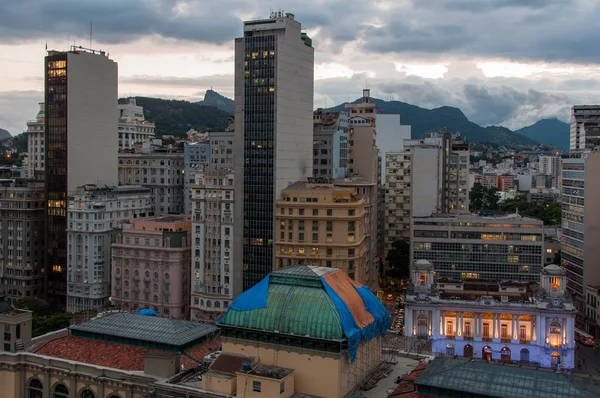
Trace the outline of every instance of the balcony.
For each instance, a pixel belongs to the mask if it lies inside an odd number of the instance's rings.
[[[519,343],[521,344],[525,344],[529,345],[530,344],[530,340],[528,339],[519,339]]]
[[[492,342],[492,337],[487,336],[483,336],[485,337],[482,337],[482,341],[485,342]]]
[[[466,334],[463,336],[464,340],[473,341],[474,339],[473,335],[468,334],[470,335],[468,335]]]
[[[513,340],[509,337],[501,337],[501,342],[504,343],[511,343],[512,341]]]
[[[455,340],[456,338],[457,337],[453,334],[446,334],[445,338],[451,340]]]

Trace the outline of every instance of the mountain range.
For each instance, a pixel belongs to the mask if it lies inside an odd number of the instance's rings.
[[[500,126],[483,127],[469,120],[461,110],[455,107],[445,106],[439,108],[429,109],[398,101],[389,101],[374,98],[370,100],[377,104],[378,112],[389,114],[400,114],[402,124],[411,125],[412,138],[423,138],[428,132],[444,130],[453,133],[459,133],[471,142],[487,142],[509,146],[545,144],[568,150],[569,125],[556,119],[545,119],[516,131]],[[182,136],[191,128],[202,131],[218,131],[226,128],[228,117],[234,113],[234,101],[212,90],[207,90],[203,101],[193,102],[144,97],[136,97],[138,105],[143,106],[146,118],[155,122],[157,135],[169,135]],[[344,109],[343,103],[328,110],[337,111]],[[358,98],[354,103],[362,101]]]
[[[0,128],[0,141],[3,140],[7,139],[12,137],[12,136],[7,130]]]

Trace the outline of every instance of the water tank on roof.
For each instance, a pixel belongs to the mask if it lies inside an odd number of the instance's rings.
[[[245,372],[250,372],[251,368],[251,363],[249,362],[246,362],[242,363],[242,371]]]

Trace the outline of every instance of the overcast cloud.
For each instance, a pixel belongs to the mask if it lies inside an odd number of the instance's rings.
[[[457,106],[472,120],[483,125],[498,124],[518,128],[546,117],[568,118],[569,107],[576,102],[600,102],[600,43],[597,39],[597,22],[600,16],[600,2],[584,0],[413,0],[321,0],[315,1],[285,0],[276,4],[296,15],[314,41],[316,58],[315,107],[328,106],[358,97],[362,88],[369,85],[375,96],[400,100],[426,107]],[[242,20],[267,16],[274,3],[263,0],[229,0],[220,2],[205,0],[20,0],[0,2],[0,127],[15,133],[25,129],[25,120],[34,117],[41,92],[42,54],[33,57],[28,49],[48,41],[53,49],[69,39],[83,45],[87,43],[92,20],[94,45],[109,50],[120,65],[120,95],[139,94],[199,100],[198,93],[211,87],[229,97],[233,96],[233,39],[242,34]],[[508,67],[495,67],[499,72],[478,65],[506,63]]]

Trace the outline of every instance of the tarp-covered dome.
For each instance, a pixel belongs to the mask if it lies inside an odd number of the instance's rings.
[[[300,265],[273,272],[256,285],[239,296],[231,305],[219,324],[236,327],[297,335],[330,340],[348,340],[350,358],[353,363],[361,340],[368,341],[379,335],[384,335],[390,326],[389,314],[381,302],[365,287],[350,278],[340,269]]]

